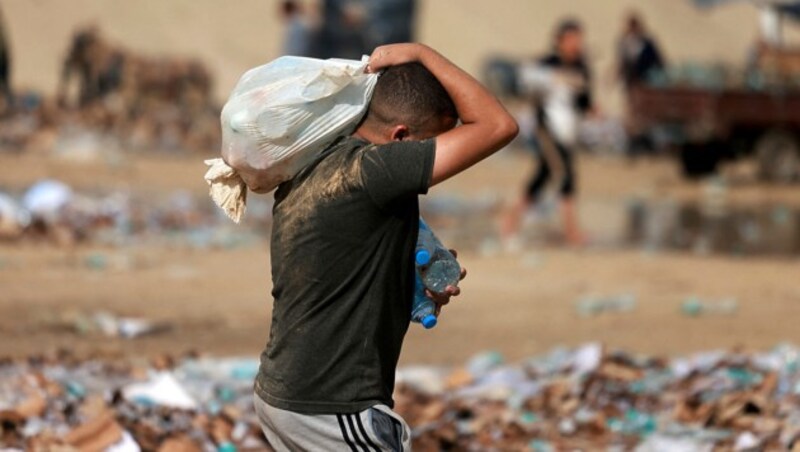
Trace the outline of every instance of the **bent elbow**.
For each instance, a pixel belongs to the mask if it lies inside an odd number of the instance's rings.
[[[508,143],[512,140],[518,135],[519,131],[519,127],[515,119],[511,115],[507,114],[502,119],[499,124],[497,128],[498,134],[501,138],[504,145]]]

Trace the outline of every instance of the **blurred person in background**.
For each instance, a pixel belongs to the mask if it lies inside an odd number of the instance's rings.
[[[331,58],[359,59],[373,49],[367,45],[365,37],[365,29],[367,22],[367,11],[364,2],[357,0],[322,0],[322,24],[319,37],[319,52],[317,56],[324,59]]]
[[[3,112],[9,112],[13,106],[13,97],[10,85],[10,60],[9,45],[6,30],[5,21],[1,11],[0,12],[0,95],[3,95],[4,103],[2,109]]]
[[[517,251],[521,246],[519,231],[523,219],[529,208],[540,201],[547,184],[557,171],[561,176],[558,187],[564,235],[568,243],[580,246],[585,240],[578,224],[574,197],[576,188],[573,149],[576,143],[578,123],[581,117],[593,109],[590,87],[591,75],[584,54],[584,35],[582,26],[577,20],[568,19],[561,22],[555,30],[553,51],[534,63],[521,66],[519,81],[523,92],[534,94],[535,113],[537,124],[535,143],[538,167],[519,200],[509,210],[503,219],[501,231],[506,247],[510,251]]]
[[[321,2],[322,8],[322,22],[318,40],[319,46],[316,56],[320,58],[339,58],[360,59],[363,55],[368,54],[376,47],[388,44],[414,41],[413,32],[416,7],[416,0],[325,0]]]
[[[633,12],[626,18],[625,27],[617,45],[618,67],[619,77],[627,90],[638,84],[646,82],[649,73],[655,70],[661,70],[664,66],[662,55],[654,39],[649,35],[641,18],[637,13]]]
[[[281,3],[280,10],[280,14],[285,26],[282,51],[282,55],[305,56],[307,57],[315,55],[317,37],[315,36],[317,32],[314,19],[310,13],[305,10],[300,2],[292,0],[286,0]]]
[[[630,12],[626,19],[624,28],[617,45],[617,74],[625,89],[629,105],[631,101],[631,90],[638,86],[646,83],[653,72],[664,70],[664,61],[662,55],[655,41],[648,32],[641,17],[635,12]],[[655,146],[649,136],[638,128],[634,119],[629,112],[626,123],[629,138],[628,143],[628,155],[633,156],[641,154],[651,153],[655,150]]]
[[[393,43],[414,42],[413,29],[416,7],[416,0],[372,0],[367,3],[367,12],[369,19],[366,31],[366,37],[368,48],[375,48],[379,46]]]

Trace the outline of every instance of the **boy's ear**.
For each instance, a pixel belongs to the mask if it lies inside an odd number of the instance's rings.
[[[410,134],[407,126],[401,124],[394,126],[391,130],[391,141],[402,141],[407,140]]]

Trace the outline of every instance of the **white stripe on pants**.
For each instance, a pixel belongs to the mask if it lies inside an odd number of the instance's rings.
[[[278,451],[326,451],[405,452],[410,451],[410,429],[402,418],[385,405],[377,405],[358,413],[346,414],[302,414],[273,407],[254,394],[254,405],[262,429],[271,446]]]

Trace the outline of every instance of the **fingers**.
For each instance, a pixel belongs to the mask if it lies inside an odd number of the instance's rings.
[[[449,296],[456,296],[460,295],[461,289],[457,286],[448,286],[445,291],[445,293]]]
[[[419,60],[421,45],[410,43],[402,43],[398,44],[390,44],[377,47],[370,56],[368,65],[366,71],[369,73],[375,73],[387,67]]]
[[[466,269],[462,267],[460,276],[459,280],[463,280],[466,277],[467,273]],[[450,253],[456,258],[458,257],[458,253],[457,250],[453,249],[449,249]]]
[[[426,296],[439,306],[448,304],[450,300],[451,295],[447,294],[439,294],[429,291],[431,290],[426,290]]]
[[[432,300],[438,306],[443,306],[449,304],[451,297],[459,296],[461,292],[460,288],[456,286],[447,286],[444,293],[435,293],[431,291],[426,289],[425,292],[426,296]]]
[[[388,66],[391,65],[387,58],[391,55],[392,51],[386,47],[388,46],[380,46],[375,49],[369,58],[369,62],[366,69],[368,73],[375,73]]]

